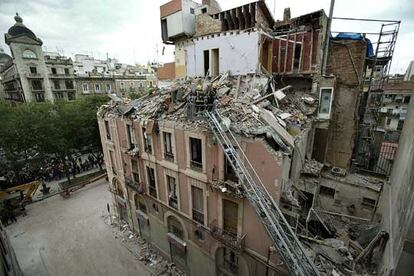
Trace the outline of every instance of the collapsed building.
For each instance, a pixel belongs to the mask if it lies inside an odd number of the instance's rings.
[[[98,119],[114,207],[120,219],[125,220],[142,236],[190,276],[202,272],[206,275],[283,275],[289,273],[299,275],[349,275],[375,272],[377,257],[388,235],[380,227],[375,213],[385,181],[376,177],[356,174],[351,172],[363,78],[366,73],[366,60],[371,45],[368,39],[345,34],[330,38],[328,30],[328,19],[323,10],[292,19],[287,9],[283,20],[275,22],[264,1],[258,1],[223,12],[216,1],[205,1],[201,4],[187,0],[173,0],[160,7],[163,42],[175,45],[175,74],[177,79],[173,85],[132,101],[114,97],[113,101],[99,110]]]

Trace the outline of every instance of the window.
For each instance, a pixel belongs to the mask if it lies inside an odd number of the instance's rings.
[[[54,85],[54,87],[57,91],[58,90],[60,89],[60,85],[59,81],[55,80],[53,81]]]
[[[204,239],[203,232],[199,229],[196,229],[194,232],[194,236],[198,239],[196,240],[203,241]]]
[[[74,86],[72,81],[70,80],[66,80],[65,83],[66,89],[74,89]]]
[[[106,84],[107,92],[111,92],[112,89],[111,84]]]
[[[111,135],[110,131],[109,122],[107,121],[105,121],[105,125],[106,135],[108,140],[111,140]]]
[[[136,209],[141,211],[146,214],[147,212],[147,208],[145,203],[142,197],[137,194],[136,193],[134,197],[135,207]]]
[[[153,87],[153,82],[151,80],[149,83],[150,88],[151,87]]]
[[[171,233],[182,240],[184,240],[184,233],[183,228],[181,224],[175,217],[171,216],[169,216],[167,220],[168,228],[168,232]]]
[[[75,93],[73,92],[68,92],[68,100],[75,100]]]
[[[121,82],[121,86],[124,86],[124,84],[125,83]]]
[[[142,129],[143,133],[144,144],[145,152],[152,154],[152,139],[150,135],[148,135],[145,128]]]
[[[332,102],[332,98],[333,88],[321,88],[320,92],[320,96],[319,111],[318,117],[324,119],[329,119],[330,117],[331,108]]]
[[[32,89],[35,90],[43,90],[42,86],[42,82],[39,80],[32,80]]]
[[[163,132],[164,148],[164,156],[166,160],[173,162],[174,160],[174,155],[172,150],[172,146],[171,133],[167,132]]]
[[[405,96],[403,102],[404,103],[408,104],[409,102],[411,97],[409,96]]]
[[[207,13],[207,8],[205,7],[206,8],[202,8],[201,11],[203,14]]]
[[[228,160],[224,154],[225,171],[225,180],[229,180],[234,182],[238,182],[238,178],[236,174],[233,169],[233,168]]]
[[[33,74],[37,74],[37,67],[30,67],[30,73]]]
[[[178,209],[178,202],[177,191],[176,180],[174,177],[167,175],[166,178],[167,182],[168,196],[168,205],[173,208],[176,209]]]
[[[84,93],[88,93],[88,84],[84,83],[82,87],[83,87],[83,91]]]
[[[141,88],[143,88],[143,83],[141,81],[139,84],[140,89]]]
[[[36,93],[35,96],[37,102],[43,102],[45,101],[44,94],[45,93]]]
[[[366,207],[370,209],[374,209],[376,205],[376,200],[374,199],[372,199],[364,197],[362,199],[362,206]]]
[[[56,68],[51,68],[51,71],[54,76],[55,74],[56,76],[57,72]]]
[[[56,92],[54,93],[55,99],[60,100],[64,99],[64,95],[63,92]]]
[[[32,51],[27,49],[27,50],[24,51],[22,56],[24,57],[22,58],[33,59],[37,59],[37,58],[36,54]]]
[[[146,166],[147,172],[148,182],[149,190],[149,194],[155,198],[157,198],[156,182],[155,179],[155,172],[153,168],[147,167]]]
[[[197,187],[193,186],[191,186],[192,202],[192,216],[193,220],[201,224],[204,224],[204,205],[203,190]]]
[[[165,19],[161,19],[161,23],[162,37],[163,42],[169,41],[168,40],[168,33],[167,20]]]
[[[127,133],[128,145],[129,149],[133,149],[134,147],[134,136],[133,129],[131,125],[128,124],[126,125],[127,129]]]
[[[334,198],[336,190],[325,186],[320,186],[320,189],[319,194],[327,197]]]
[[[70,73],[68,68],[64,68],[64,71],[66,75],[69,75]]]
[[[190,163],[190,167],[193,169],[200,171],[202,170],[202,152],[201,139],[193,138],[191,136],[190,141],[190,150],[191,156]]]
[[[110,159],[111,165],[112,169],[111,167],[113,173],[116,174],[116,167],[115,162],[114,155],[113,151],[109,151],[110,155]]]
[[[387,122],[386,123],[388,127],[391,123],[391,118],[387,118]]]
[[[100,84],[95,84],[95,92],[100,92]]]
[[[190,8],[190,14],[194,14],[194,9],[192,8]]]
[[[237,236],[238,216],[238,204],[228,200],[224,199],[223,200],[223,229],[226,234],[234,236]]]

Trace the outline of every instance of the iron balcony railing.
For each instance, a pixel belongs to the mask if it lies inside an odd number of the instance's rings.
[[[219,241],[233,249],[239,251],[244,249],[245,245],[245,236],[247,235],[238,235],[220,228],[219,229],[217,220],[214,220],[210,225],[211,233],[214,238]]]

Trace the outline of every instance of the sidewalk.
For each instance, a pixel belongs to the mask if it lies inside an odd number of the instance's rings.
[[[62,190],[60,187],[59,183],[61,183],[67,181],[66,177],[59,180],[57,180],[49,182],[45,182],[46,186],[50,187],[49,194],[43,195],[42,191],[41,193],[42,186],[39,186],[39,187],[33,197],[33,202],[35,202],[40,201],[60,193]],[[99,171],[99,167],[86,171],[78,174],[77,173],[76,177],[80,177],[84,175],[90,174]],[[103,169],[105,170],[105,168],[103,165]]]

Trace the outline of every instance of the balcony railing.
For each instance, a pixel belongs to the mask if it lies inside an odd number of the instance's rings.
[[[247,235],[240,236],[233,233],[227,231],[218,227],[218,223],[215,219],[210,225],[211,233],[214,238],[219,241],[226,245],[235,250],[239,250],[240,251],[244,249],[245,243],[245,236]]]
[[[64,79],[69,78],[74,78],[74,75],[68,74],[49,74],[49,78],[66,78]]]
[[[143,183],[138,182],[129,177],[125,177],[125,181],[127,186],[128,186],[135,191],[141,194],[145,193],[145,188],[143,184]]]
[[[27,73],[26,76],[28,78],[43,78],[43,76],[41,74],[37,73]]]
[[[199,162],[194,160],[191,160],[190,163],[191,170],[192,168],[193,170],[201,172],[203,167],[202,163]]]
[[[164,155],[165,160],[172,162],[174,162],[174,154],[170,152],[165,152]]]
[[[42,87],[31,87],[31,90],[34,92],[40,92],[44,91],[44,88]]]

